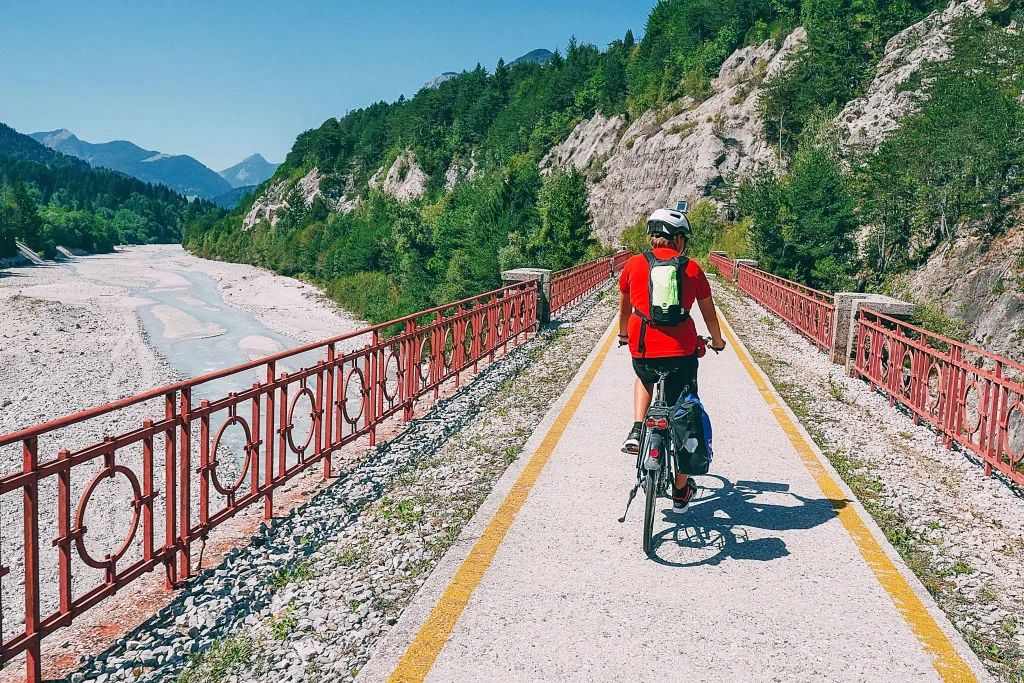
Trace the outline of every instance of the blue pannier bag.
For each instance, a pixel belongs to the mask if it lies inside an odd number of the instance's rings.
[[[704,475],[709,471],[713,456],[712,441],[712,428],[710,419],[700,399],[694,393],[688,393],[675,404],[670,421],[671,425],[672,444],[676,452],[676,461],[679,472],[692,475]]]

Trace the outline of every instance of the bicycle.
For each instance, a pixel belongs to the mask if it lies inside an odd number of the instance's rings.
[[[653,551],[653,529],[656,503],[659,497],[670,497],[669,487],[674,483],[677,474],[670,430],[670,420],[674,406],[669,406],[665,399],[665,383],[672,370],[654,370],[658,377],[652,401],[643,421],[639,449],[637,453],[637,482],[630,491],[625,511],[617,522],[624,523],[629,508],[639,489],[643,488],[645,492],[645,508],[642,546],[645,554],[650,557]],[[680,396],[686,396],[693,388],[685,386]],[[701,338],[710,347],[710,338]]]

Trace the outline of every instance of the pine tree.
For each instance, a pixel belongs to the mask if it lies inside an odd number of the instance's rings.
[[[23,241],[29,246],[35,249],[40,249],[44,247],[43,240],[43,224],[38,212],[38,208],[34,200],[30,195],[25,183],[18,181],[12,187],[10,193],[11,206],[13,210],[13,231],[15,236]]]
[[[586,254],[594,239],[590,232],[591,216],[589,211],[586,179],[573,167],[567,172],[555,171],[545,178],[537,204],[541,221],[540,228],[531,246],[542,259],[545,266],[555,270],[564,269],[576,263]]]

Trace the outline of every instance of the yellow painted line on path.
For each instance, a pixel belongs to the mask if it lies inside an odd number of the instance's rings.
[[[396,683],[410,683],[424,680],[440,653],[471,596],[497,552],[507,533],[585,395],[614,342],[613,325],[606,334],[606,338],[575,390],[557,416],[548,431],[482,534],[460,567],[404,654],[388,681]]]
[[[748,351],[740,342],[729,324],[719,312],[725,333],[741,362],[773,414],[823,493],[831,502],[842,524],[855,543],[859,551],[927,653],[931,655],[934,667],[943,680],[949,682],[977,681],[977,677],[960,656],[946,634],[893,563],[860,514],[853,506],[845,504],[846,495],[837,481],[823,464],[818,453],[799,429],[774,389],[759,371]]]

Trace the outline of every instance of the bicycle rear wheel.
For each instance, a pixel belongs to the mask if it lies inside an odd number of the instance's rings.
[[[657,501],[658,471],[654,470],[647,470],[644,478],[645,500],[645,506],[643,536],[643,549],[646,555],[651,556],[653,549],[653,529],[656,503]]]

